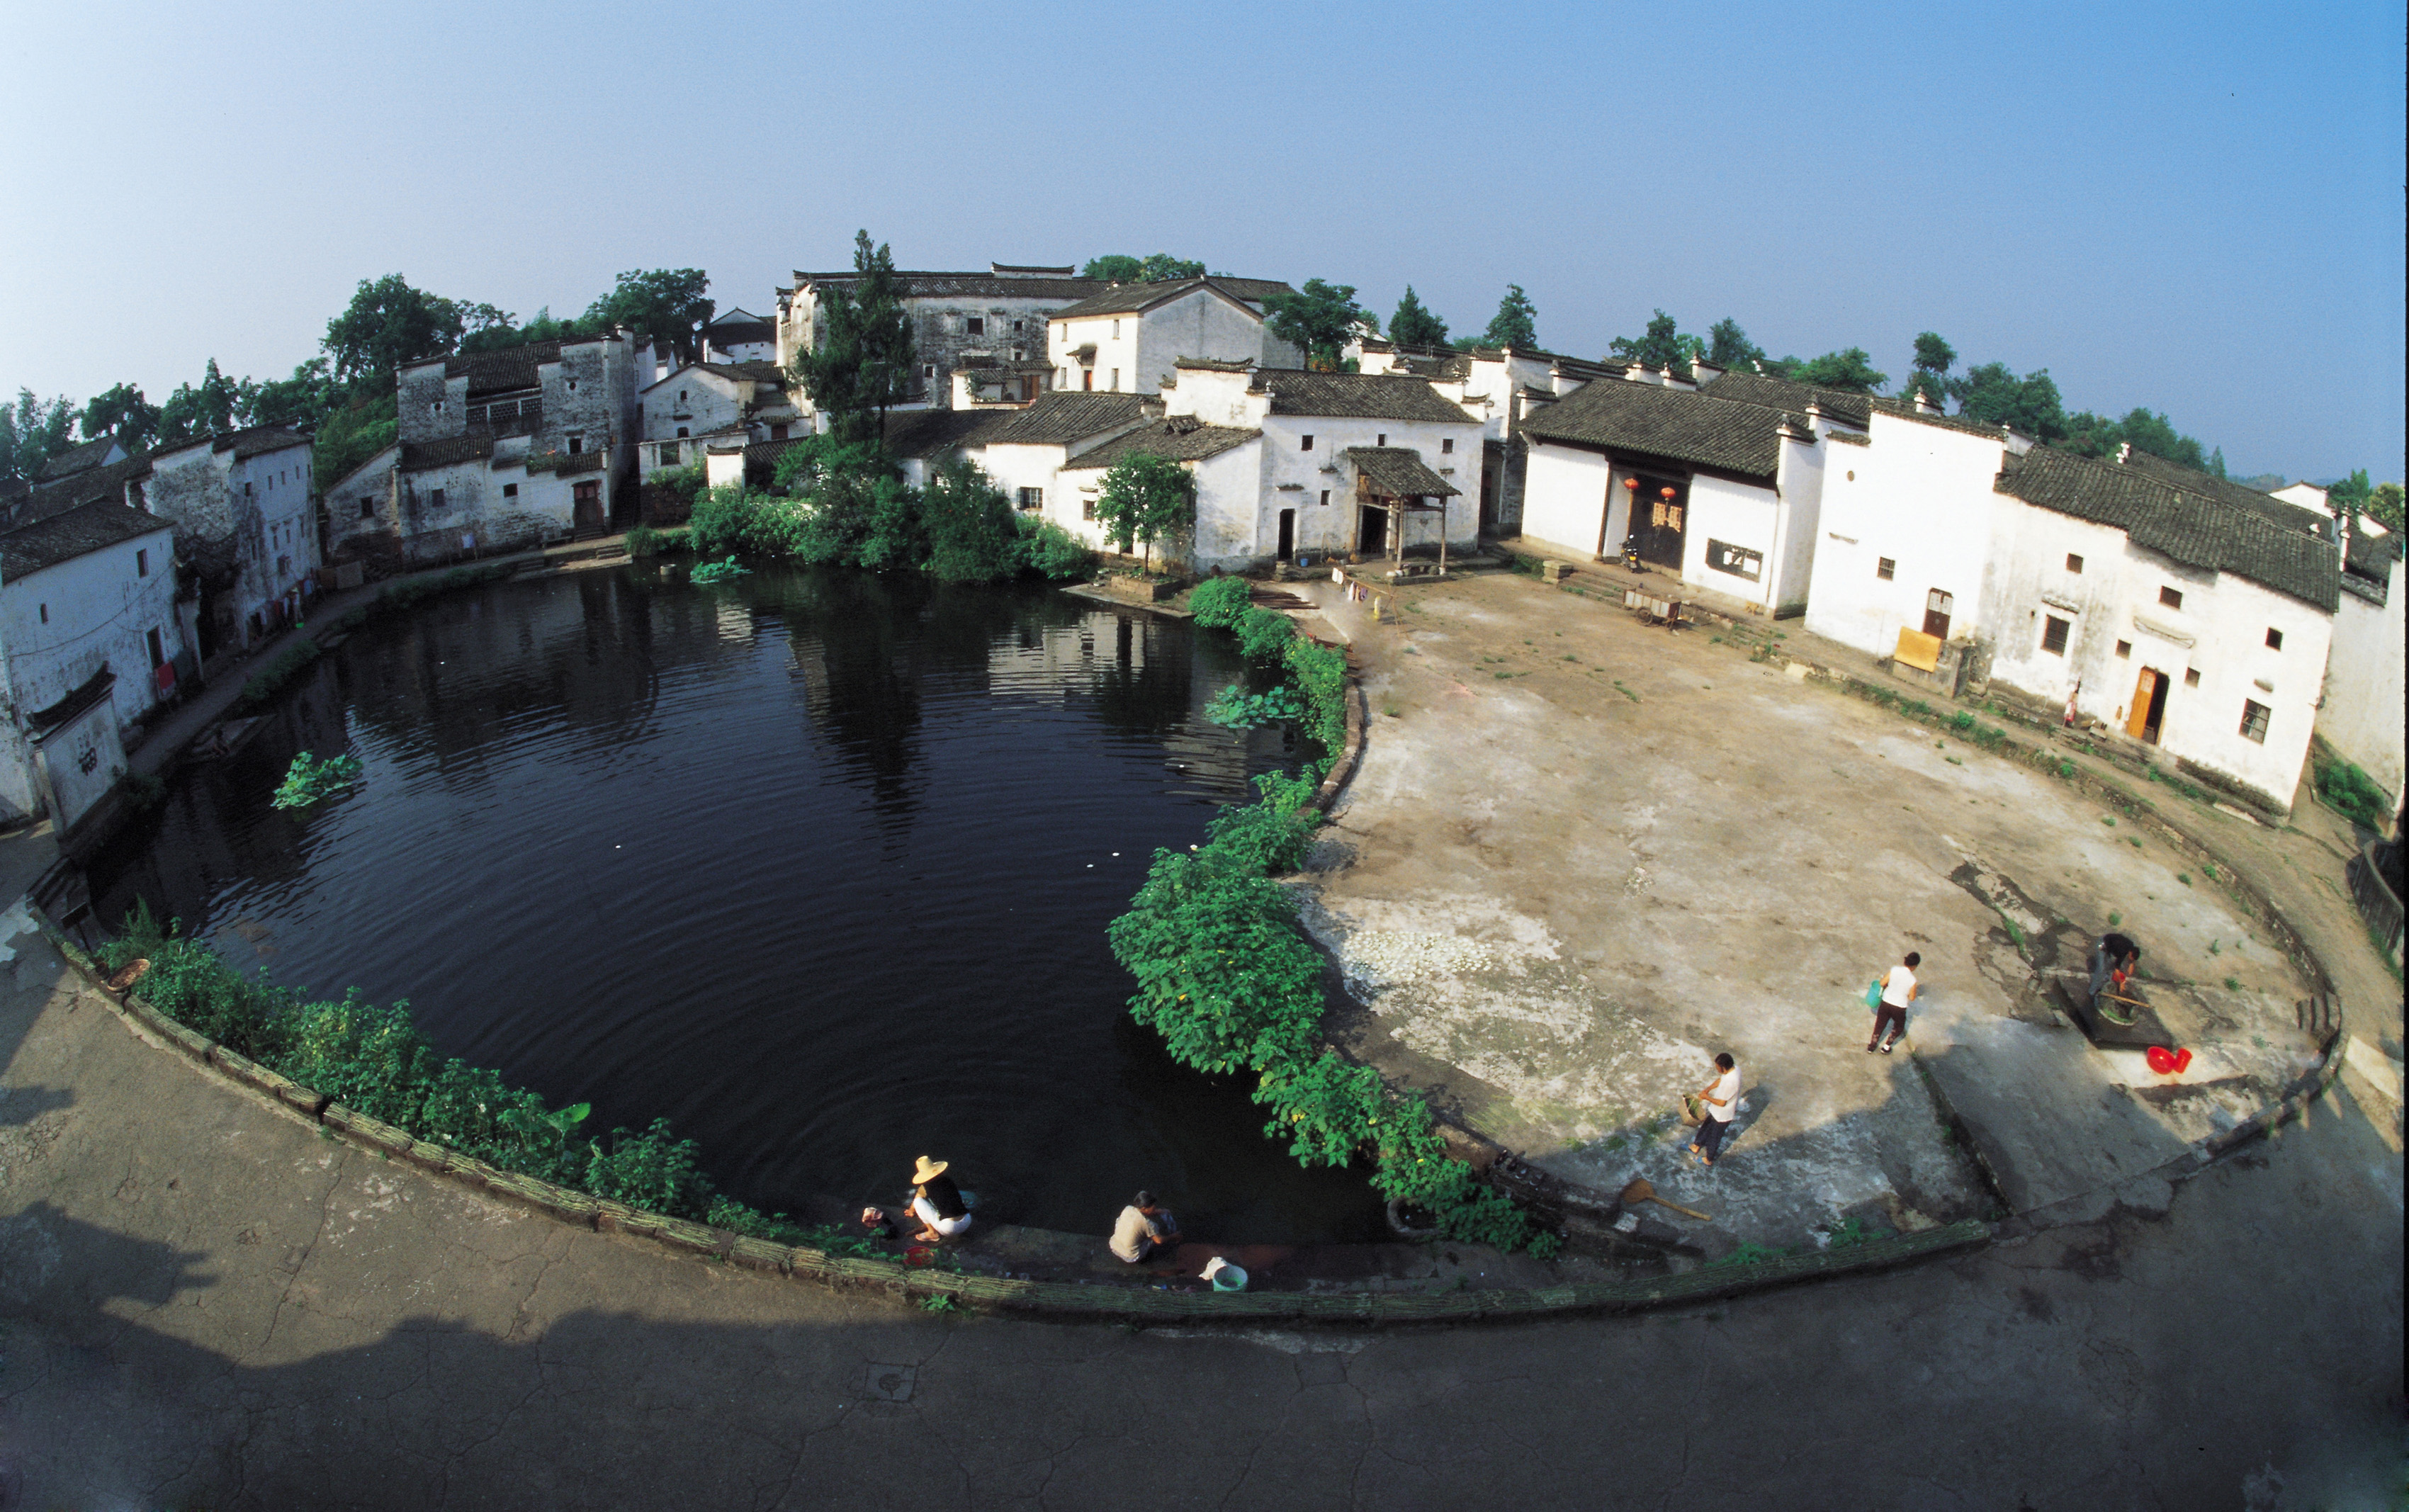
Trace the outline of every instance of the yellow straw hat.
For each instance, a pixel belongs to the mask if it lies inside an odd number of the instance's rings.
[[[923,1185],[949,1169],[949,1162],[931,1159],[924,1155],[916,1159],[916,1165],[911,1183],[916,1186]]]

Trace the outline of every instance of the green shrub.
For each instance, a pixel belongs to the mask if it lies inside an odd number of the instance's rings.
[[[304,750],[296,755],[283,780],[271,799],[271,806],[280,809],[306,807],[359,781],[364,765],[357,756],[338,755],[320,759]]]
[[[1327,758],[1334,758],[1344,749],[1348,694],[1346,655],[1343,652],[1298,635],[1288,641],[1283,654],[1285,663],[1308,708],[1305,731],[1322,748]]]
[[[1240,615],[1251,608],[1252,584],[1243,578],[1226,576],[1208,579],[1191,591],[1188,606],[1195,624],[1206,628],[1233,629]]]
[[[2318,797],[2355,824],[2382,835],[2388,829],[2392,813],[2382,788],[2358,765],[2341,757],[2322,755],[2313,763],[2314,789]]]
[[[1017,519],[1019,554],[1023,570],[1051,581],[1060,582],[1085,578],[1093,568],[1093,553],[1067,529],[1032,513],[1021,513]]]
[[[959,459],[935,469],[917,499],[922,530],[928,541],[927,571],[945,582],[992,583],[1017,576],[1025,562],[1016,513],[1011,501],[980,468]]]
[[[1248,608],[1239,614],[1232,627],[1237,637],[1242,653],[1250,660],[1270,660],[1282,657],[1287,646],[1296,636],[1295,625],[1286,615],[1270,610]]]
[[[693,1141],[674,1138],[666,1119],[656,1119],[642,1135],[622,1128],[613,1129],[607,1140],[590,1144],[584,1188],[595,1196],[648,1211],[676,1217],[707,1217],[710,1183],[700,1168],[700,1150]]]
[[[624,540],[624,549],[630,559],[646,559],[659,554],[662,549],[662,533],[648,526],[639,525],[627,531]]]
[[[1230,727],[1249,729],[1278,723],[1301,722],[1306,715],[1305,706],[1287,684],[1278,685],[1262,694],[1248,694],[1240,684],[1232,684],[1208,702],[1203,713],[1207,720]]]
[[[723,560],[705,561],[699,563],[689,570],[689,582],[699,585],[710,585],[732,581],[739,577],[749,574],[750,569],[743,566],[735,555],[731,554]]]

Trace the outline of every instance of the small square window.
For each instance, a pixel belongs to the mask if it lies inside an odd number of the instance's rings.
[[[1081,518],[1085,521],[1092,521],[1096,519],[1095,499],[1092,495],[1083,495],[1082,500]]]
[[[1310,434],[1305,434],[1301,437],[1301,451],[1309,452],[1313,450],[1314,442],[1314,437]]]
[[[2041,650],[2048,654],[2063,656],[2066,651],[2070,626],[2070,621],[2055,616],[2046,616]]]
[[[1877,579],[1883,581],[1894,581],[1896,572],[1896,559],[1885,557],[1878,558],[1877,569]]]
[[[1440,448],[1442,454],[1452,454],[1454,447],[1453,438],[1446,438],[1442,439]]]
[[[572,434],[568,437],[568,450],[570,454],[582,454],[583,447],[583,439],[582,435]]]
[[[1011,330],[1015,335],[1023,334],[1024,321],[1017,319],[1012,322]]]
[[[2132,642],[2121,640],[2115,642],[2114,651],[2115,656],[2121,659],[2129,659],[2132,650]]]
[[[936,367],[932,363],[923,366],[923,373],[924,379],[933,380],[936,375]]]
[[[440,488],[431,490],[431,508],[440,511],[445,508],[445,491]]]
[[[1385,433],[1379,433],[1377,437],[1376,441],[1376,445],[1381,447],[1386,447],[1386,437]]]
[[[2183,592],[2171,587],[2162,586],[2159,592],[2158,600],[2162,606],[2179,611],[2183,605]]]
[[[1042,511],[1044,503],[1044,492],[1042,488],[1032,487],[1022,487],[1017,490],[1018,507],[1023,511]]]
[[[1320,491],[1319,501],[1320,505],[1326,507],[1330,504],[1331,491],[1326,489]]]
[[[2198,669],[2187,669],[2185,673],[2185,685],[2195,687],[2200,684],[2201,675]]]
[[[2079,575],[2084,571],[2084,557],[2076,554],[2067,554],[2065,560],[2065,569],[2070,573]]]
[[[985,332],[985,322],[983,317],[968,317],[966,321],[966,334],[974,337],[983,336]]]
[[[2283,643],[2283,631],[2274,627],[2271,627],[2267,630],[2265,643],[2269,649],[2281,650]]]
[[[688,437],[689,433],[689,428],[685,426],[678,426],[676,429],[676,436],[680,439],[685,439]]]
[[[2243,736],[2258,743],[2265,743],[2271,710],[2267,707],[2253,700],[2245,699],[2240,732]]]
[[[515,483],[505,483],[502,489],[502,494],[505,498],[514,498],[518,496],[519,485]]]
[[[374,518],[375,513],[375,500],[371,497],[363,497],[359,504],[359,517],[363,519]]]

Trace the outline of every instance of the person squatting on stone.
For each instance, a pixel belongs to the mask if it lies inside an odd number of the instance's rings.
[[[1159,1205],[1152,1193],[1141,1189],[1119,1213],[1109,1244],[1110,1250],[1123,1261],[1133,1264],[1145,1261],[1158,1249],[1166,1248],[1179,1242],[1180,1234],[1176,1217]]]
[[[1882,979],[1880,1001],[1875,1016],[1872,1037],[1866,1048],[1868,1052],[1892,1053],[1897,1043],[1904,1038],[1907,1028],[1907,1010],[1921,990],[1913,972],[1921,963],[1920,953],[1909,952],[1901,965],[1891,969]]]
[[[919,1242],[930,1243],[962,1234],[972,1224],[969,1210],[955,1182],[944,1174],[949,1169],[949,1161],[933,1161],[924,1155],[917,1158],[912,1178],[915,1193],[910,1209],[924,1227],[915,1237]]]
[[[2128,985],[2137,970],[2140,948],[2137,943],[2119,932],[2110,932],[2102,937],[2095,950],[2090,964],[2090,993],[2096,1000],[2106,986],[2121,996],[2128,992]]]
[[[1700,1158],[1709,1169],[1716,1164],[1737,1112],[1739,1096],[1739,1076],[1733,1055],[1725,1051],[1715,1056],[1716,1077],[1695,1094],[1705,1105],[1705,1116],[1701,1119],[1690,1147],[1693,1156]]]

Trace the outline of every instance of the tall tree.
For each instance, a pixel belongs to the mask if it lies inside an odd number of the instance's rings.
[[[2402,483],[2395,481],[2374,484],[2365,504],[2365,512],[2393,533],[2398,534],[2409,528],[2409,525],[2404,525],[2404,493]]]
[[[50,458],[72,444],[72,435],[78,412],[72,402],[61,396],[48,401],[39,399],[29,390],[21,388],[14,407],[0,407],[0,479],[30,481],[37,476]]]
[[[650,338],[657,349],[665,345],[674,352],[680,364],[698,361],[700,353],[700,328],[711,320],[716,305],[705,295],[710,281],[706,271],[695,268],[621,272],[612,292],[600,297],[586,310],[585,321],[590,327],[617,324]]]
[[[1481,338],[1480,345],[1492,348],[1513,348],[1529,351],[1539,349],[1536,329],[1536,308],[1520,284],[1509,284]]]
[[[2069,427],[2058,389],[2045,368],[2020,378],[2004,364],[1995,362],[1977,366],[1947,382],[1950,396],[1958,399],[1962,415],[1994,425],[2007,425],[2021,433],[2048,443],[2065,438]]]
[[[2368,471],[2362,468],[2334,482],[2327,490],[2328,501],[2339,511],[2363,510],[2371,497],[2373,489]]]
[[[1091,280],[1101,280],[1123,283],[1143,281],[1144,261],[1138,257],[1127,254],[1106,254],[1089,259],[1080,271],[1080,277]]]
[[[1854,347],[1801,362],[1792,358],[1784,361],[1792,381],[1818,387],[1861,394],[1872,394],[1883,388],[1889,376],[1871,367],[1869,356],[1863,349]]]
[[[1615,360],[1637,364],[1652,371],[1685,366],[1693,357],[1706,355],[1705,345],[1696,337],[1681,334],[1674,318],[1660,309],[1655,310],[1641,338],[1616,338],[1609,343],[1609,353]]]
[[[1141,266],[1139,277],[1142,281],[1150,282],[1171,281],[1203,277],[1205,273],[1205,266],[1202,261],[1180,259],[1164,252],[1157,252],[1147,257]]]
[[[1715,323],[1709,329],[1706,357],[1710,364],[1727,369],[1750,371],[1767,360],[1767,353],[1753,341],[1734,319],[1726,317]]]
[[[160,417],[159,407],[148,403],[140,388],[122,382],[87,402],[77,424],[81,435],[87,440],[109,435],[130,453],[147,445],[156,431]]]
[[[1915,337],[1911,378],[1902,396],[1911,397],[1920,389],[1935,405],[1944,402],[1950,391],[1949,371],[1958,356],[1953,346],[1937,333],[1926,331]]]
[[[810,396],[814,406],[831,416],[831,433],[843,441],[882,441],[886,411],[910,396],[913,371],[913,337],[888,246],[873,245],[865,229],[857,233],[854,282],[830,286],[824,294],[812,346],[796,356],[790,372]]]
[[[1450,341],[1447,323],[1422,305],[1412,287],[1408,284],[1389,323],[1388,338],[1398,345],[1443,349]]]
[[[1108,538],[1119,541],[1125,553],[1134,541],[1145,543],[1147,566],[1150,570],[1151,553],[1157,543],[1177,540],[1193,528],[1196,483],[1191,472],[1178,462],[1147,454],[1135,454],[1114,464],[1105,473],[1095,506],[1095,516]]]
[[[361,282],[345,311],[329,322],[322,345],[333,361],[335,375],[350,384],[390,385],[395,369],[403,363],[454,352],[468,326],[467,313],[458,303],[411,286],[397,272]]]
[[[319,426],[346,401],[345,386],[335,381],[328,360],[322,355],[296,366],[290,378],[256,382],[246,380],[239,386],[238,419],[246,425]]]
[[[162,407],[157,438],[162,446],[179,446],[235,429],[235,414],[243,402],[242,384],[223,375],[213,358],[209,358],[200,385],[180,384]]]
[[[1333,370],[1339,365],[1341,349],[1361,329],[1378,335],[1378,319],[1355,301],[1355,286],[1329,284],[1318,279],[1308,279],[1299,293],[1272,295],[1264,302],[1273,334],[1301,350],[1308,367]]]
[[[2165,414],[2137,407],[2116,421],[2085,410],[2068,418],[2065,447],[2084,454],[2099,456],[2113,454],[2122,444],[2197,470],[2209,471],[2212,464],[2206,449],[2197,439],[2179,433]]]

